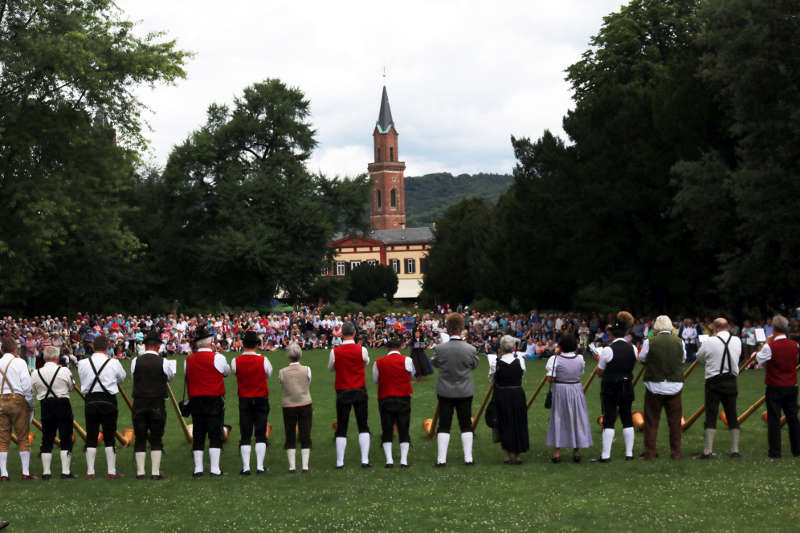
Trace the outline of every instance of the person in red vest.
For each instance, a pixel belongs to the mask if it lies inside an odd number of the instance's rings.
[[[789,326],[787,318],[781,315],[777,315],[772,319],[773,333],[756,357],[758,364],[767,368],[765,376],[768,435],[768,454],[770,458],[781,458],[781,410],[785,414],[789,432],[790,444],[793,456],[800,456],[800,422],[797,415],[798,411],[797,401],[798,397],[797,376],[798,354],[798,343],[787,338]]]
[[[382,443],[386,459],[385,468],[392,468],[394,464],[392,454],[393,428],[397,426],[400,450],[400,466],[404,468],[408,467],[408,453],[410,445],[409,427],[410,423],[412,387],[410,381],[415,372],[412,359],[398,352],[403,342],[398,335],[392,334],[386,345],[389,351],[386,356],[377,359],[373,366],[373,381],[378,384],[378,399],[382,430]]]
[[[211,476],[221,476],[220,459],[223,436],[222,430],[224,415],[224,404],[225,388],[223,378],[230,374],[230,368],[224,355],[215,352],[212,347],[215,335],[203,325],[198,328],[195,338],[197,351],[186,358],[184,368],[193,426],[193,437],[194,477],[203,476],[203,459],[206,435],[209,441],[210,472]]]
[[[356,332],[354,324],[349,321],[342,324],[342,335],[343,341],[341,345],[331,350],[329,360],[328,369],[335,372],[336,405],[337,417],[337,427],[335,435],[336,455],[336,469],[342,469],[344,464],[344,457],[347,441],[346,437],[351,407],[355,413],[359,434],[358,438],[361,454],[361,468],[370,468],[369,458],[370,436],[368,424],[368,406],[365,379],[365,368],[370,360],[366,349],[354,341]]]
[[[240,475],[250,475],[251,441],[253,432],[255,429],[256,473],[261,474],[265,473],[264,462],[267,445],[266,433],[269,410],[269,393],[267,381],[273,370],[271,364],[267,358],[255,351],[261,342],[256,331],[247,331],[242,340],[244,352],[232,360],[231,368],[237,379],[239,401],[240,445],[240,452],[243,466]]]

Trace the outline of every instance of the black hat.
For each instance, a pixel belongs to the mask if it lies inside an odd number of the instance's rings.
[[[258,335],[255,331],[250,330],[246,331],[242,338],[243,345],[250,347],[257,347],[260,343],[260,339]]]
[[[205,324],[198,327],[195,333],[194,340],[196,342],[207,338],[214,337],[214,333],[208,330]]]
[[[143,340],[146,345],[156,344],[160,344],[161,339],[156,329],[152,329],[146,333]]]

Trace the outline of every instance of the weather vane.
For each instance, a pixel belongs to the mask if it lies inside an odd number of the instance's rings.
[[[383,80],[383,84],[386,85],[386,81],[387,77],[386,72],[386,68],[384,65],[383,70],[383,75],[382,73]]]

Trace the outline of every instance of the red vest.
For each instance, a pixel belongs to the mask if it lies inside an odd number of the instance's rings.
[[[188,395],[191,398],[197,396],[225,396],[225,388],[222,374],[215,368],[214,364],[215,352],[211,350],[202,350],[192,354],[186,358],[186,376]]]
[[[365,387],[365,363],[362,356],[362,348],[359,344],[353,343],[339,345],[334,350],[335,390],[345,390]]]
[[[378,368],[378,400],[388,397],[404,397],[409,396],[413,393],[410,381],[411,373],[405,368],[406,357],[398,352],[393,352],[375,361]]]
[[[267,376],[264,366],[264,357],[256,354],[243,354],[235,358],[237,383],[238,385],[238,397],[244,398],[267,397],[269,394],[267,382]]]
[[[795,342],[786,338],[782,338],[768,344],[772,354],[771,359],[767,362],[765,380],[766,385],[775,386],[795,386],[797,383],[797,374],[796,367],[798,363],[798,344]]]

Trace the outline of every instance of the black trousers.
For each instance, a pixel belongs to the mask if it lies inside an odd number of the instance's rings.
[[[61,442],[60,446],[62,451],[71,451],[73,447],[72,437],[73,435],[73,414],[69,398],[49,398],[41,401],[42,421],[42,443],[40,447],[40,453],[52,453],[53,445],[57,431]]]
[[[800,423],[798,419],[798,408],[797,404],[798,392],[798,386],[785,387],[773,386],[766,386],[766,397],[769,457],[781,457],[781,430],[780,423],[781,411],[785,414],[788,428],[791,450],[794,456],[800,455]]]
[[[721,402],[727,419],[729,429],[735,429],[739,428],[738,417],[736,410],[736,402],[738,394],[737,381],[737,377],[729,374],[710,378],[705,383],[705,416],[704,429],[716,429],[717,425],[717,418],[719,410],[719,405]]]
[[[468,432],[472,432],[471,409],[472,401],[473,397],[457,398],[447,398],[438,396],[439,406],[439,416],[438,433],[449,433],[451,428],[453,413],[455,409],[460,427],[462,433]]]
[[[86,431],[87,435],[86,442],[86,447],[93,448],[97,447],[99,431],[101,426],[104,436],[105,448],[114,447],[118,413],[116,396],[102,392],[88,393],[86,397],[85,409]]]
[[[266,435],[268,414],[270,409],[269,404],[268,397],[244,398],[240,397],[239,402],[240,446],[251,444],[253,432],[255,429],[255,443],[263,443],[267,442]]]
[[[311,433],[313,409],[311,404],[303,406],[289,407],[283,407],[283,415],[285,431],[285,442],[284,449],[296,449],[298,436],[300,442],[301,448],[312,448]]]
[[[351,407],[354,411],[359,433],[369,433],[368,420],[368,400],[365,387],[364,388],[352,389],[336,391],[337,429],[335,435],[337,437],[346,437]]]
[[[634,394],[631,380],[623,380],[612,382],[604,379],[601,384],[601,402],[603,417],[603,429],[614,429],[618,410],[623,429],[633,427],[632,414],[632,404],[634,400]]]
[[[206,437],[207,435],[209,443],[209,448],[221,448],[223,439],[222,427],[224,418],[224,401],[222,396],[195,396],[190,399],[190,405],[193,424],[193,443],[192,450],[204,450]]]
[[[135,438],[134,443],[134,452],[145,452],[147,449],[147,442],[149,441],[151,450],[163,450],[163,439],[166,417],[166,410],[163,398],[134,398],[133,417],[133,426]]]
[[[379,410],[381,419],[382,433],[382,443],[392,442],[393,438],[393,429],[395,425],[397,426],[399,442],[410,442],[409,427],[410,427],[411,399],[410,395],[403,397],[389,397],[379,400]]]

